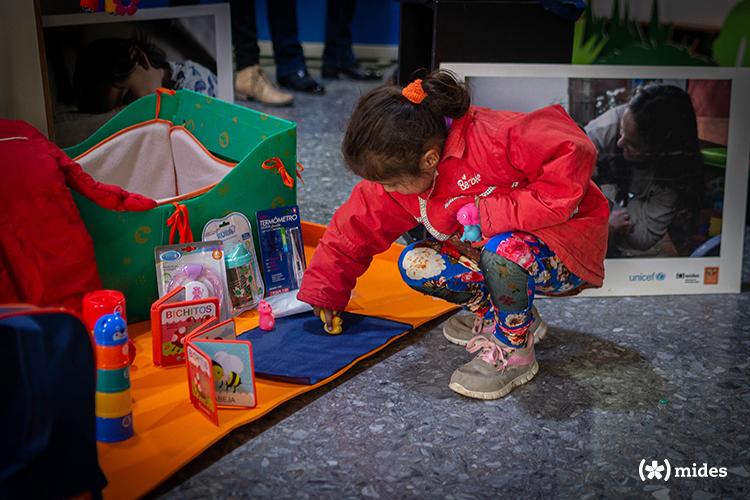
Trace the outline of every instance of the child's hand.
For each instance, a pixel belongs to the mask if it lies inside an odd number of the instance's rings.
[[[333,334],[341,333],[341,319],[338,312],[330,309],[314,306],[313,310],[316,317],[320,318],[324,323],[326,333]]]
[[[633,231],[633,224],[626,208],[613,208],[610,214],[609,221],[610,232],[616,234],[624,233],[626,234]]]

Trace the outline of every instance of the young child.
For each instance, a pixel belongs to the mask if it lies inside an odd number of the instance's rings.
[[[167,61],[165,52],[142,36],[126,39],[112,38],[98,39],[82,49],[77,56],[73,79],[79,109],[83,112],[92,113],[103,113],[128,104],[139,98],[152,93],[161,87],[172,89],[189,89],[215,98],[217,89],[217,79],[213,72],[198,63],[189,60],[178,62]]]
[[[374,255],[387,249],[400,235],[421,222],[433,237],[407,246],[399,260],[402,277],[413,289],[462,305],[478,317],[475,329],[457,321],[445,329],[446,336],[478,356],[453,372],[449,388],[473,399],[497,399],[532,379],[538,369],[529,332],[534,321],[532,310],[535,293],[569,296],[587,287],[601,287],[608,228],[608,202],[590,179],[597,153],[589,139],[560,106],[550,106],[528,114],[471,107],[468,91],[449,73],[440,70],[401,89],[392,86],[380,87],[361,97],[348,126],[342,148],[347,167],[364,179],[335,214],[306,272],[297,298],[314,306],[316,315],[323,313],[330,328],[332,313],[345,309],[357,278],[365,272]],[[479,215],[482,241],[473,245],[459,241],[464,229],[455,217],[461,208]]]

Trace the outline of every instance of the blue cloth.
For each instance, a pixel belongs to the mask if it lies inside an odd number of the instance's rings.
[[[238,339],[251,341],[256,375],[261,377],[277,379],[295,383],[312,385],[334,374],[360,357],[369,353],[386,343],[392,338],[411,329],[411,325],[379,318],[349,313],[342,313],[344,331],[339,335],[329,335],[323,329],[323,322],[307,312],[296,315],[277,319],[274,330],[267,332],[256,328],[240,335]]]

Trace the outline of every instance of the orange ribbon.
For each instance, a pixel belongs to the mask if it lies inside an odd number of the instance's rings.
[[[155,116],[158,120],[159,117],[161,104],[161,97],[163,93],[170,95],[175,95],[175,90],[168,89],[163,87],[156,90],[156,111]]]
[[[281,177],[283,184],[290,189],[294,187],[294,178],[290,176],[285,167],[282,160],[278,157],[274,157],[264,161],[262,164],[262,168],[269,170],[276,170]],[[301,178],[298,170],[296,175]]]
[[[179,243],[181,244],[195,241],[189,223],[189,213],[186,206],[175,202],[171,203],[175,206],[175,211],[167,220],[167,224],[170,228],[169,244],[175,244],[174,238],[176,233],[179,233]]]

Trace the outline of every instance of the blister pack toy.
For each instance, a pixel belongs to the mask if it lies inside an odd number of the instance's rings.
[[[234,212],[222,218],[210,220],[204,227],[202,234],[202,241],[217,240],[222,241],[225,252],[225,263],[230,299],[232,303],[232,313],[236,315],[245,310],[255,307],[264,295],[264,286],[257,260],[250,221],[242,213]]]
[[[160,298],[179,287],[184,288],[185,300],[192,301],[213,297],[218,298],[220,318],[225,320],[231,316],[231,306],[227,286],[223,247],[219,240],[209,242],[196,242],[173,245],[159,246],[155,248],[154,252],[156,264],[157,284]]]

